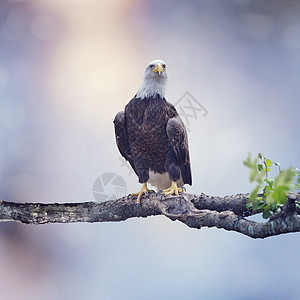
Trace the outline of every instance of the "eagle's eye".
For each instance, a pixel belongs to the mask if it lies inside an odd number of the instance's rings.
[[[162,66],[165,70],[166,66],[164,63]]]
[[[150,69],[154,68],[154,65],[152,64],[148,67],[150,67]]]

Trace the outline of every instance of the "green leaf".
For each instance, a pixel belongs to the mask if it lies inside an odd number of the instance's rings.
[[[249,153],[247,159],[243,161],[243,164],[248,167],[250,168],[252,165],[251,155]]]
[[[275,178],[275,186],[278,186],[283,185],[287,186],[291,183],[292,183],[295,173],[292,168],[293,167],[288,168],[290,169],[284,170]]]
[[[259,171],[263,171],[264,169],[262,164],[258,164],[258,169]]]
[[[269,172],[270,170],[270,168],[265,168],[265,172]]]
[[[285,203],[287,198],[287,194],[290,190],[290,185],[292,184],[295,173],[292,168],[289,168],[289,169],[281,171],[279,175],[275,178],[273,187],[273,191],[270,192],[266,199],[266,202],[270,204],[276,208],[276,205]]]
[[[264,189],[264,193],[268,194],[274,189],[272,187],[268,185],[268,187],[267,185]]]
[[[273,203],[279,204],[283,204],[286,202],[287,194],[288,190],[289,192],[289,187],[285,186],[279,186],[273,191],[272,195],[273,201],[274,199]]]
[[[257,197],[258,194],[261,189],[262,185],[261,187],[261,184],[258,184],[251,192],[249,196],[249,198],[252,202],[253,204],[262,199],[260,198],[262,197]]]
[[[262,202],[255,202],[257,203],[253,203],[253,211],[260,211],[265,205],[265,203],[264,202],[260,203]]]
[[[265,202],[263,201],[259,201],[261,202],[258,202],[257,210],[259,210],[263,209],[264,205],[265,207]]]
[[[262,216],[264,219],[268,219],[272,214],[273,213],[269,210],[265,210],[262,215]]]
[[[253,182],[256,178],[257,173],[256,169],[251,168],[250,170],[250,174],[249,179],[250,177],[250,182]]]
[[[263,159],[263,154],[262,153],[258,153],[258,156],[256,156],[260,159]]]
[[[292,189],[298,190],[300,188],[299,184],[291,184],[290,187]]]
[[[252,190],[249,196],[249,201],[248,208],[252,207],[254,210],[254,204],[263,199],[262,198],[257,196],[261,190],[263,186],[263,181],[265,174],[264,170],[263,169],[263,165],[260,164],[261,167],[258,166],[258,157],[253,160],[252,161],[251,156],[249,153],[247,159],[243,162],[245,166],[249,167],[250,171],[249,177],[250,181],[251,182],[252,182],[256,181],[257,183],[256,187]],[[259,170],[258,168],[260,168],[260,172]]]
[[[246,209],[250,209],[252,206],[252,202],[248,202],[246,205]]]
[[[266,167],[271,167],[272,163],[271,160],[267,159],[266,159],[265,163]]]
[[[271,209],[274,211],[276,211],[277,207],[277,204],[275,203],[271,203],[269,204]]]
[[[264,180],[271,188],[273,186],[274,182],[274,178],[270,177],[271,178],[265,178]]]

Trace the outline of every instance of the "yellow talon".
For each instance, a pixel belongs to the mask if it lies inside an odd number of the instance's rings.
[[[163,196],[167,196],[175,194],[177,196],[178,196],[180,192],[181,193],[183,192],[182,188],[177,186],[177,183],[174,181],[172,181],[171,187],[162,191]]]
[[[147,182],[143,183],[142,187],[140,191],[140,192],[135,193],[131,193],[132,196],[138,196],[137,199],[137,203],[139,206],[140,202],[141,198],[142,198],[143,194],[146,194],[147,197],[149,193],[154,191],[148,189],[147,187],[147,183],[145,183]]]

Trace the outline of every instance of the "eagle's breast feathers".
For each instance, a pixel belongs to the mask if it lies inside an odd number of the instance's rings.
[[[186,183],[191,184],[190,166],[187,135],[184,125],[175,108],[172,104],[168,103],[165,98],[158,97],[142,99],[134,97],[125,107],[125,112],[120,112],[116,117],[115,121],[117,145],[123,157],[129,161],[136,173],[136,165],[141,159],[147,168],[155,173],[163,174],[167,172],[166,167],[166,160],[168,155],[173,154],[182,170],[188,165],[188,175],[182,174],[182,184]]]

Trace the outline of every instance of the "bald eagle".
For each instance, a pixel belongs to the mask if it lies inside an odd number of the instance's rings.
[[[191,169],[188,145],[187,133],[184,125],[174,106],[166,101],[165,97],[168,78],[167,70],[165,62],[161,60],[154,60],[149,63],[146,69],[141,87],[131,101],[126,105],[125,110],[118,113],[115,117],[114,122],[116,141],[119,150],[122,156],[128,161],[138,177],[140,183],[142,183],[142,188],[140,192],[131,194],[137,196],[138,205],[144,193],[147,197],[149,192],[147,185],[148,182],[159,190],[162,190],[162,195],[166,196],[182,192],[182,185],[187,184],[192,185]]]

